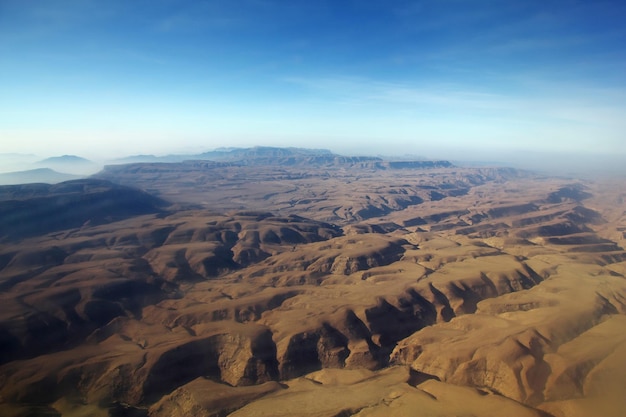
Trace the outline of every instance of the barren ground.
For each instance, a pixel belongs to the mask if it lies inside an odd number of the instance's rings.
[[[544,177],[506,169],[435,168],[423,169],[383,169],[357,164],[326,166],[212,166],[198,162],[183,164],[137,164],[102,172],[98,177],[139,188],[173,204],[165,208],[138,192],[144,212],[116,211],[117,216],[103,216],[98,204],[108,191],[78,201],[77,213],[97,213],[57,229],[47,223],[43,233],[19,235],[20,227],[6,227],[0,253],[0,414],[8,416],[46,415],[253,416],[622,416],[626,407],[626,192],[620,180],[585,181]],[[25,188],[4,192],[1,204],[27,204],[41,197]],[[125,204],[133,195],[123,192]]]

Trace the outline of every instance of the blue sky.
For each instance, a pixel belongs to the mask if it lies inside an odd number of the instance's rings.
[[[327,148],[343,154],[412,154],[436,157],[487,159],[508,155],[552,152],[626,156],[626,1],[558,1],[448,0],[415,1],[341,0],[223,0],[201,1],[167,0],[0,0],[0,151],[54,155],[70,153],[94,158],[133,154],[205,151],[223,146],[273,145]]]

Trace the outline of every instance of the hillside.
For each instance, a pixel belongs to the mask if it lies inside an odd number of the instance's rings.
[[[80,178],[80,176],[58,172],[48,168],[39,168],[37,169],[0,173],[0,185],[10,185],[36,183],[47,183],[52,184]]]
[[[63,182],[58,184],[31,184],[0,186],[0,239],[14,240],[83,226],[107,223],[142,214],[159,212],[167,203],[139,190],[114,184],[107,181],[91,179],[82,179]]]
[[[175,204],[168,206],[145,192],[94,179],[50,186],[0,187],[0,203],[15,202],[45,211],[46,224],[56,222],[54,231],[38,226],[37,233],[0,246],[0,358],[0,409],[4,415],[283,416],[410,416],[420,409],[425,415],[526,416],[619,416],[624,408],[626,297],[626,205],[620,181],[587,182],[533,176],[516,170],[449,167],[362,165],[353,161],[330,164],[252,165],[203,161],[168,164],[134,164],[109,168],[99,175],[145,189]],[[33,223],[32,217],[19,222],[6,222],[2,229]],[[47,209],[64,202],[63,210]]]

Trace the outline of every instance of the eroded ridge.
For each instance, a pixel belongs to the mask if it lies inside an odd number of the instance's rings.
[[[0,248],[0,290],[1,410],[8,415],[87,413],[91,415],[290,415],[341,416],[411,415],[417,409],[441,416],[453,414],[542,416],[589,415],[618,415],[624,406],[626,282],[626,255],[622,247],[626,222],[623,192],[607,185],[534,178],[501,171],[432,167],[425,171],[371,171],[377,167],[365,166],[335,177],[336,189],[305,175],[284,176],[268,190],[257,184],[263,202],[246,193],[240,210],[226,213],[195,206],[158,206],[154,213],[91,223],[12,240]],[[171,175],[167,168],[158,166],[157,175]],[[199,197],[208,201],[219,197],[208,194]],[[339,205],[333,201],[348,188]]]

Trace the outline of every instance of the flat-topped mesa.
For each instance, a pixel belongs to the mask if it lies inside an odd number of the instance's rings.
[[[349,156],[335,154],[328,150],[318,149],[267,147],[253,147],[251,148],[238,148],[222,149],[191,155],[170,155],[159,157],[140,155],[119,160],[119,165],[128,162],[135,163],[141,161],[148,163],[172,163],[197,164],[205,162],[204,167],[217,167],[221,164],[234,164],[244,166],[260,166],[264,165],[285,166],[351,166],[364,168],[395,169],[408,169],[444,168],[453,166],[449,161],[440,161],[418,160],[387,161],[380,157],[368,156]]]
[[[443,160],[431,161],[422,160],[418,161],[391,161],[383,163],[382,166],[391,169],[417,169],[440,168],[450,168],[455,166],[451,162]]]
[[[249,155],[240,159],[235,159],[224,161],[218,161],[199,159],[191,159],[175,162],[135,162],[124,164],[106,165],[101,172],[94,176],[101,178],[108,178],[125,173],[133,173],[145,175],[155,175],[169,171],[186,172],[196,171],[200,172],[229,167],[260,167],[265,166],[269,167],[330,168],[349,168],[393,170],[400,169],[424,170],[438,168],[450,168],[455,166],[446,160],[432,161],[386,161],[379,157],[361,156],[317,155],[276,155],[272,156],[258,155]]]

